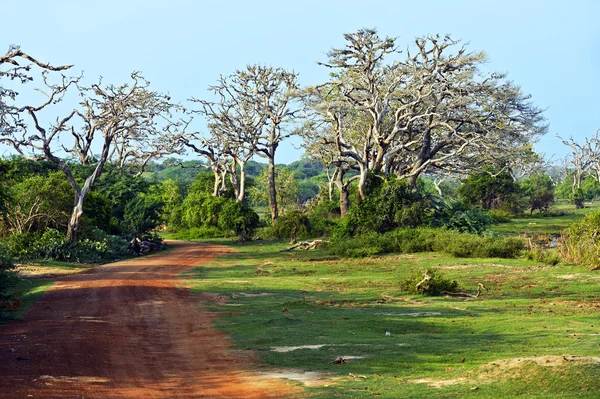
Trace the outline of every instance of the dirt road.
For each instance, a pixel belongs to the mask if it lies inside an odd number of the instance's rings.
[[[211,326],[214,315],[204,310],[199,300],[186,290],[177,287],[180,282],[178,275],[187,268],[205,263],[229,251],[226,247],[174,242],[175,250],[166,253],[98,267],[79,274],[60,278],[55,287],[29,311],[24,320],[0,326],[0,398],[243,398],[294,398],[295,389],[281,381],[257,377],[245,368],[255,360],[230,349],[226,336],[213,330]]]

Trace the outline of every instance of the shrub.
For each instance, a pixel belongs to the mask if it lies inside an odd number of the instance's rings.
[[[313,237],[331,236],[338,225],[340,220],[339,218],[333,218],[325,217],[317,215],[309,215],[309,222],[310,228],[309,235]]]
[[[329,253],[339,256],[359,257],[390,253],[407,253],[435,251],[448,253],[456,257],[489,257],[512,258],[519,257],[525,245],[520,238],[504,238],[463,233],[458,233],[450,230],[429,228],[417,228],[415,229],[400,229],[383,234],[369,233],[350,238],[346,237],[335,237],[326,247]]]
[[[494,221],[488,214],[473,208],[462,202],[455,201],[444,203],[442,207],[437,211],[432,219],[431,224],[434,227],[443,227],[461,232],[480,234],[484,232],[490,224]]]
[[[256,212],[251,208],[239,201],[228,199],[222,206],[221,210],[218,216],[218,226],[224,230],[231,230],[235,232],[240,241],[247,241],[252,235],[259,222],[259,218]]]
[[[17,310],[20,304],[20,301],[18,297],[13,291],[14,287],[18,281],[18,277],[14,270],[14,265],[10,256],[8,248],[0,245],[0,317],[5,313],[12,311]]]
[[[563,235],[562,244],[558,246],[559,253],[564,261],[580,264],[591,267],[596,268],[600,266],[600,247],[599,243],[600,231],[600,212],[596,212],[585,216],[581,221],[572,224]]]
[[[499,209],[494,209],[489,211],[489,214],[492,219],[493,224],[494,223],[508,223],[512,221],[512,217],[513,215],[509,212],[505,210]]]
[[[435,269],[427,269],[424,271],[416,271],[412,276],[401,282],[400,286],[402,290],[410,294],[418,294],[431,296],[440,295],[444,292],[453,292],[457,291],[459,287],[457,282],[443,277],[444,276]]]
[[[560,258],[558,254],[552,251],[536,247],[530,250],[525,253],[525,257],[526,259],[554,266],[560,263]]]
[[[359,206],[351,209],[347,217],[347,221],[341,225],[335,234],[345,236],[352,236],[363,233],[372,232],[382,233],[403,227],[415,227],[427,224],[435,206],[435,198],[422,190],[411,188],[405,180],[401,180],[391,177],[370,176],[368,188],[369,194],[366,199],[360,202]]]
[[[37,240],[36,239],[24,253],[23,258],[36,259],[49,259],[61,261],[84,262],[98,262],[118,259],[127,256],[127,243],[125,239],[110,235],[99,229],[93,229],[90,235],[73,243],[69,242],[64,235],[64,234],[54,229],[47,229]]]
[[[310,221],[306,214],[299,210],[291,210],[278,217],[273,224],[273,232],[276,236],[281,237],[289,238],[292,243],[296,242],[297,236],[306,236],[311,229]]]
[[[13,234],[7,237],[6,242],[6,249],[9,255],[16,258],[23,257],[27,257],[35,241],[36,237],[33,233],[21,233],[19,234]]]
[[[202,227],[196,227],[188,229],[183,229],[174,234],[173,238],[180,240],[192,240],[197,239],[218,238],[225,237],[227,233],[217,227],[209,226],[204,226]]]

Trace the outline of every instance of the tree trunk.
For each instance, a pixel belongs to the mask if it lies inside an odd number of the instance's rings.
[[[215,168],[213,168],[214,180],[213,196],[215,197],[219,196],[219,191],[221,186],[220,177],[219,171]]]
[[[412,175],[407,178],[407,182],[410,188],[415,188],[417,183],[418,175]]]
[[[326,170],[327,177],[328,181],[328,193],[329,201],[333,201],[334,187],[335,182],[334,181],[334,177],[336,172],[334,172],[334,176],[331,176],[329,166]]]
[[[274,157],[270,153],[268,168],[268,175],[269,203],[272,223],[276,220],[278,216],[278,211],[276,190],[275,181],[275,168]]]
[[[69,222],[66,237],[70,242],[75,242],[76,240],[79,228],[81,217],[83,213],[83,207],[85,194],[82,192],[76,192],[75,195],[74,207],[72,213],[71,218]]]
[[[240,171],[239,188],[237,198],[238,201],[243,202],[245,199],[245,186],[246,176],[245,165],[246,161],[242,160],[238,160],[238,164]]]
[[[360,176],[358,186],[359,195],[361,200],[365,200],[367,195],[366,191],[367,177],[368,173],[368,169],[365,165],[361,164],[359,164],[360,170]]]
[[[343,179],[345,172],[341,170],[337,170],[335,174],[335,184],[338,189],[339,193],[340,216],[343,218],[347,215],[349,204],[349,198],[348,185],[343,183]]]

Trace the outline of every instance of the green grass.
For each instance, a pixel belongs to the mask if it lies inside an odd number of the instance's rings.
[[[29,279],[21,279],[14,288],[13,291],[18,293],[22,303],[18,311],[10,313],[0,313],[0,324],[3,324],[11,320],[21,320],[25,314],[34,303],[41,299],[42,296],[54,285],[54,281]]]
[[[195,269],[184,276],[196,291],[213,293],[227,298],[226,303],[207,305],[221,314],[216,327],[231,336],[239,349],[252,351],[260,357],[262,367],[292,369],[330,373],[333,381],[323,387],[304,389],[311,398],[350,398],[373,397],[373,392],[384,398],[453,398],[460,397],[497,398],[512,397],[535,398],[596,398],[600,393],[600,365],[566,361],[555,368],[525,361],[513,368],[492,364],[501,360],[531,356],[566,355],[597,356],[600,332],[597,293],[600,276],[584,268],[570,265],[549,266],[519,259],[461,259],[433,253],[358,259],[336,259],[320,251],[278,252],[287,244],[270,242],[256,242],[235,246],[237,253]],[[469,299],[459,298],[410,296],[399,290],[399,283],[415,271],[435,266],[446,278],[456,279],[465,291],[474,291],[479,281],[490,289],[483,297]],[[283,353],[272,351],[273,346],[326,345],[318,349],[300,349]],[[428,378],[430,382],[458,380],[456,384],[435,388],[415,381]],[[330,364],[338,356],[363,356],[344,364]]]
[[[502,235],[516,235],[525,234],[529,236],[558,234],[567,228],[573,222],[581,220],[586,214],[600,210],[600,202],[595,202],[591,203],[586,203],[586,207],[582,209],[575,209],[574,205],[570,204],[558,204],[552,208],[551,213],[556,214],[563,214],[558,216],[552,216],[544,217],[540,214],[536,213],[531,217],[514,218],[511,222],[499,224],[491,227],[491,230]]]

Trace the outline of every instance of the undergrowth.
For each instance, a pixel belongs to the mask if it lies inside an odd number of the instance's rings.
[[[505,238],[490,236],[481,236],[473,234],[461,233],[451,230],[427,228],[416,228],[414,229],[398,229],[384,234],[370,233],[348,238],[340,238],[332,240],[327,246],[327,251],[333,255],[349,257],[361,257],[393,253],[442,252],[458,257],[481,257],[504,258],[517,258],[524,249],[524,243],[520,238],[512,237]]]

